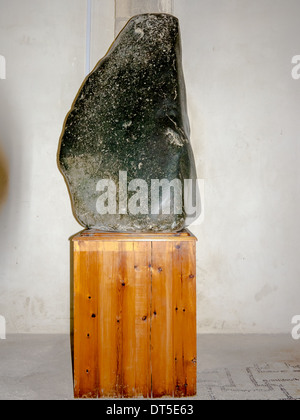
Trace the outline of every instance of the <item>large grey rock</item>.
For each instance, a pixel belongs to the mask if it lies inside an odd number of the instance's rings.
[[[186,97],[181,58],[181,46],[178,21],[174,16],[163,14],[147,14],[136,16],[130,20],[113,44],[106,56],[100,61],[83,85],[66,120],[59,151],[59,164],[68,184],[75,216],[83,226],[100,230],[136,232],[159,231],[179,231],[187,225],[187,216],[180,193],[172,194],[168,204],[168,184],[164,181],[166,187],[163,192],[163,214],[158,214],[157,180],[168,180],[174,186],[184,185],[184,179],[197,179],[193,154],[189,140],[190,130],[186,107]]]

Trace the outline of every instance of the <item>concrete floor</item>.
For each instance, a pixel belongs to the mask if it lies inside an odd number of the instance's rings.
[[[279,400],[284,399],[293,400],[300,399],[300,341],[294,341],[291,336],[279,335],[274,336],[240,335],[200,335],[198,339],[198,395],[196,399],[205,400]],[[69,337],[62,335],[13,335],[4,340],[0,340],[0,400],[73,400],[72,368]]]

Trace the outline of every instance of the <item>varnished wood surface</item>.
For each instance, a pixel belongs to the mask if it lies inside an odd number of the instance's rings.
[[[76,398],[118,397],[159,397],[166,396],[179,397],[196,395],[196,238],[187,232],[182,236],[165,235],[168,240],[153,240],[152,236],[138,241],[138,235],[131,236],[116,234],[115,240],[107,239],[107,235],[97,234],[88,237],[82,234],[73,238],[74,246],[74,381]]]
[[[180,232],[176,233],[140,233],[104,232],[96,230],[85,230],[81,232],[72,238],[73,241],[83,240],[88,241],[96,241],[100,240],[105,241],[136,241],[140,242],[149,241],[173,241],[179,238],[182,241],[190,241],[197,240],[195,236],[190,232],[186,229]]]

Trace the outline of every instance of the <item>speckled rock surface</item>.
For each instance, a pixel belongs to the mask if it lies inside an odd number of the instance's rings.
[[[68,185],[76,218],[85,227],[108,231],[140,232],[155,231],[178,231],[186,227],[186,214],[183,204],[180,213],[171,206],[169,214],[152,214],[153,204],[151,194],[152,180],[180,180],[184,185],[184,179],[196,179],[195,163],[189,140],[190,130],[186,107],[185,87],[182,69],[181,46],[178,20],[172,16],[164,14],[147,14],[136,16],[130,20],[113,44],[106,56],[101,60],[86,80],[76,98],[66,121],[61,139],[59,154],[59,165]],[[100,180],[112,180],[116,188],[116,206],[110,205],[108,215],[99,210],[99,197],[104,195],[108,191],[99,186]],[[124,192],[120,185],[120,170],[128,187],[133,179],[143,180],[149,186],[148,195],[139,188],[133,189],[131,183],[131,191]],[[143,194],[143,199],[134,201],[140,206],[140,211],[130,211],[130,199],[134,200],[138,192]]]

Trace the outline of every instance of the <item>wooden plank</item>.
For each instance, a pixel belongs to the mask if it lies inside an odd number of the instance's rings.
[[[118,366],[120,367],[122,388],[119,393],[124,397],[131,398],[142,396],[147,397],[151,395],[150,354],[150,322],[149,313],[151,284],[150,279],[149,259],[151,255],[151,245],[146,243],[123,242],[118,244],[119,252],[118,274],[119,294],[119,306],[120,310],[118,323],[120,328],[119,339],[119,345]]]
[[[126,398],[135,396],[136,359],[135,336],[136,338],[135,323],[135,290],[134,265],[133,242],[122,242],[118,244],[119,252],[118,281],[121,286],[121,298],[120,307],[122,312],[121,316],[122,328],[122,352],[119,356],[119,359],[122,364],[122,396]]]
[[[152,311],[153,309],[151,328],[151,355],[152,377],[152,396],[155,398],[174,395],[174,364],[173,331],[172,290],[173,286],[172,281],[172,242],[152,242]]]
[[[196,395],[196,364],[197,356],[196,333],[196,280],[195,249],[195,243],[180,242],[174,246],[173,268],[175,316],[173,329],[174,333],[175,359],[175,367],[176,387],[175,396],[179,398]]]
[[[173,249],[173,258],[172,262],[173,280],[173,324],[172,329],[174,333],[174,368],[175,382],[174,397],[179,398],[185,396],[186,386],[185,388],[186,378],[184,363],[184,352],[183,331],[185,327],[184,320],[183,289],[182,280],[183,282],[182,273],[182,242],[174,242]]]
[[[73,251],[74,275],[74,362],[73,360],[74,368],[74,394],[75,398],[81,398],[81,389],[82,385],[81,376],[81,360],[84,356],[84,350],[81,345],[82,331],[82,320],[79,314],[79,308],[81,308],[81,300],[82,302],[81,294],[82,282],[80,273],[81,261],[80,251],[78,243],[74,243]]]
[[[184,241],[197,240],[187,229],[181,232],[175,233],[140,233],[104,232],[92,230],[86,230],[81,232],[72,239],[75,241],[81,240],[88,241],[95,241],[99,240],[106,241],[138,241],[136,242],[161,241],[166,242],[181,239],[179,240]]]
[[[135,288],[135,304],[136,318],[135,322],[136,338],[135,344],[136,352],[136,359],[135,396],[137,397],[142,396],[146,398],[151,398],[151,375],[150,352],[150,335],[151,313],[151,242],[134,242],[134,266]]]
[[[117,356],[116,363],[117,361],[116,374],[116,389],[118,397],[122,397],[124,394],[123,383],[124,385],[123,364],[123,327],[124,321],[123,317],[124,295],[124,291],[125,281],[122,274],[123,256],[119,244],[117,244],[118,254],[116,257],[116,264],[115,268],[116,272],[116,287],[117,307],[116,326],[117,330],[116,343],[116,350]]]
[[[118,329],[117,325],[118,311],[118,301],[117,297],[118,291],[116,280],[117,261],[118,251],[118,247],[117,243],[107,243],[101,242],[103,255],[97,277],[99,285],[99,300],[98,304],[99,308],[99,341],[98,345],[99,349],[98,357],[99,369],[99,397],[115,397],[119,395],[120,389],[120,385],[118,375],[118,353],[120,344],[118,340]]]
[[[183,243],[181,244],[182,254],[182,297],[183,319],[182,337],[183,349],[184,370],[186,377],[185,388],[186,386],[185,396],[192,396],[196,394],[197,380],[197,328],[196,321],[197,317],[196,312],[196,243]]]
[[[97,352],[98,326],[97,320],[98,312],[98,292],[96,283],[94,279],[97,274],[98,256],[97,252],[81,252],[78,247],[75,248],[74,265],[75,280],[74,294],[74,353],[75,357],[74,364],[75,396],[78,398],[96,398],[98,395],[98,366],[97,361],[98,357]]]

